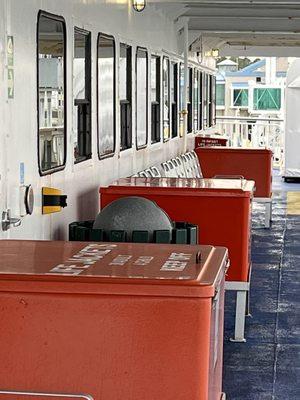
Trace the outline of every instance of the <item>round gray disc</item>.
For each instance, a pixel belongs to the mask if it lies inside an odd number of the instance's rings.
[[[105,207],[103,209],[98,215],[93,226],[94,229],[101,229],[108,234],[111,230],[121,230],[127,232],[127,241],[132,241],[132,231],[148,231],[150,240],[153,241],[153,233],[157,230],[167,230],[171,232],[173,227],[172,222],[166,213],[154,202],[142,197],[124,197],[114,201]]]

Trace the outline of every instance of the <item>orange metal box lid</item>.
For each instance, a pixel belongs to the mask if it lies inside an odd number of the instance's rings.
[[[202,151],[200,152],[207,151],[212,151],[212,149],[215,153],[216,151],[223,152],[225,151],[229,153],[230,152],[236,152],[249,154],[252,153],[256,153],[254,154],[262,153],[260,154],[266,153],[272,156],[273,152],[269,149],[259,148],[243,148],[237,147],[219,146],[212,146],[208,148],[204,147],[197,148],[197,151]]]
[[[151,188],[151,193],[162,191],[169,187],[170,191],[169,194],[172,194],[171,188],[175,190],[177,195],[188,195],[186,194],[204,196],[209,194],[212,195],[223,196],[252,197],[256,182],[243,179],[213,179],[185,178],[154,178],[132,177],[130,178],[122,178],[114,182],[107,188],[101,188],[99,192],[109,192],[111,187],[114,192],[119,188],[128,188],[132,187],[144,189],[147,188]],[[190,189],[198,189],[195,191]]]
[[[1,257],[0,262],[0,291],[18,291],[22,290],[43,292],[80,293],[121,294],[196,297],[209,297],[214,296],[215,288],[223,273],[227,259],[227,249],[221,247],[205,246],[169,245],[125,243],[101,243],[46,241],[30,241],[2,240],[0,244]]]

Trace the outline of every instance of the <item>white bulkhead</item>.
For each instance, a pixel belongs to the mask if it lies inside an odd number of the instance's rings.
[[[151,145],[151,102],[148,98],[148,145],[141,150],[136,150],[135,87],[135,58],[137,45],[148,50],[148,92],[150,87],[150,65],[151,53],[169,57],[170,61],[182,62],[179,46],[180,41],[174,22],[153,7],[147,7],[143,13],[137,13],[128,5],[99,1],[73,0],[64,1],[52,0],[34,1],[0,0],[0,170],[0,212],[10,209],[11,217],[21,218],[21,225],[5,231],[0,229],[0,238],[41,239],[67,239],[68,223],[77,220],[94,219],[99,209],[98,187],[109,183],[119,177],[129,176],[149,166],[163,161],[182,152],[185,140],[179,136],[164,142],[162,131],[160,142]],[[66,162],[61,170],[41,176],[39,171],[38,144],[37,28],[39,10],[63,17],[65,21],[66,31]],[[92,158],[79,163],[74,163],[74,144],[77,134],[74,128],[76,121],[73,86],[74,26],[91,32],[91,54]],[[115,151],[113,155],[100,160],[98,156],[97,135],[97,38],[100,31],[115,38],[116,81],[115,116]],[[132,46],[132,147],[120,152],[120,103],[118,95],[119,69],[119,50],[121,42]],[[68,196],[68,206],[58,213],[49,215],[42,215],[42,187],[51,187],[59,189]],[[35,204],[33,214],[22,217],[24,205],[22,186],[33,185]],[[188,138],[188,147],[192,148],[194,144],[193,133]],[[208,72],[213,73],[213,69],[204,68]]]

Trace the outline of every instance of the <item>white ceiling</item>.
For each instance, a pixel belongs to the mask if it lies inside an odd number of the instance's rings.
[[[209,46],[211,42],[215,46],[226,49],[230,52],[230,49],[242,49],[246,52],[247,48],[260,47],[276,47],[276,53],[280,54],[280,49],[286,53],[289,48],[292,53],[294,47],[300,47],[300,0],[295,1],[283,0],[192,0],[187,1],[165,0],[161,1],[157,0],[149,0],[148,3],[154,6],[169,17],[180,23],[183,18],[188,20],[190,35],[193,41],[198,37],[202,36],[203,43]]]

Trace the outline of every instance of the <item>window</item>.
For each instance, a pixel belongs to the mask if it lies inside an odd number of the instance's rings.
[[[120,54],[119,77],[119,90],[120,106],[121,138],[121,150],[127,149],[132,147],[132,50],[131,46],[121,43],[120,46]]]
[[[38,18],[37,62],[38,74],[38,136],[39,170],[41,174],[60,169],[65,165],[66,157],[66,82],[65,78],[66,66],[65,48],[66,44],[65,23],[63,19],[40,11]]]
[[[213,75],[209,75],[209,89],[208,106],[209,126],[210,127],[212,127],[214,125],[215,113],[215,80]]]
[[[171,130],[172,132],[172,138],[177,137],[178,133],[178,63],[172,63],[171,66],[171,101],[172,123]]]
[[[279,88],[254,88],[254,110],[280,110],[281,108],[281,89]]]
[[[166,141],[170,139],[170,60],[166,57],[164,57],[163,60],[163,137],[164,141]]]
[[[216,86],[216,106],[219,106],[224,107],[225,105],[225,83],[217,83]]]
[[[73,84],[74,104],[75,110],[74,117],[74,129],[76,133],[76,139],[74,145],[74,150],[75,162],[80,162],[85,160],[91,158],[91,33],[86,31],[81,30],[75,27],[74,30],[74,48],[73,71]]]
[[[98,36],[98,55],[97,53],[98,65],[97,71],[98,77],[98,89],[97,93],[98,99],[98,149],[99,157],[102,158],[113,154],[115,149],[115,42],[113,37],[100,33]]]
[[[205,129],[207,126],[207,120],[208,116],[207,111],[207,104],[208,106],[207,98],[208,86],[207,75],[208,74],[204,73],[202,75],[203,94],[203,106],[202,104],[203,110],[203,128]]]
[[[179,128],[179,133],[180,137],[183,137],[184,127],[184,117],[183,113],[184,109],[183,99],[184,95],[184,66],[181,62],[180,64],[179,79],[179,107],[180,111]]]
[[[199,89],[199,111],[198,109],[199,115],[199,130],[202,130],[203,128],[203,98],[204,100],[203,93],[203,74],[204,74],[203,72],[199,72],[198,76],[198,80],[199,84],[198,83]]]
[[[211,112],[210,113],[211,105],[211,94],[210,75],[208,74],[206,74],[206,115],[207,117],[206,122],[206,126],[207,128],[210,127],[211,121],[210,122]]]
[[[187,106],[188,114],[187,129],[187,133],[191,133],[193,130],[193,70],[194,69],[190,68],[188,70],[188,79],[187,98]]]
[[[151,139],[152,143],[160,142],[160,125],[161,127],[160,120],[160,82],[160,57],[153,55],[151,57]]]
[[[148,128],[147,124],[148,112],[147,113],[148,105],[148,54],[146,50],[142,48],[137,48],[136,57],[136,145],[138,149],[147,146],[147,134]]]
[[[238,89],[233,89],[233,107],[248,107],[248,89],[242,88]]]
[[[199,71],[195,69],[194,72],[194,80],[193,89],[194,93],[193,112],[194,130],[195,132],[198,131],[199,127]]]
[[[215,76],[211,76],[211,126],[214,126],[216,123],[216,78]]]

